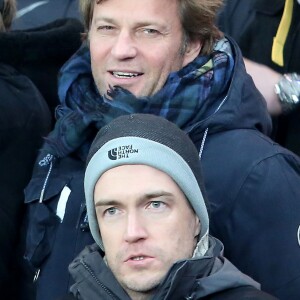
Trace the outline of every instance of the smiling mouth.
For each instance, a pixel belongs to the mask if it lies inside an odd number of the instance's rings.
[[[117,78],[125,78],[125,79],[138,77],[138,76],[142,75],[142,73],[138,73],[124,72],[117,72],[114,71],[110,73]]]

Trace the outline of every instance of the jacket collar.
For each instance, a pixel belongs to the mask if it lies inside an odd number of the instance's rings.
[[[162,299],[173,299],[176,294],[176,299],[185,299],[193,294],[197,295],[197,299],[203,297],[232,288],[244,286],[253,286],[259,289],[259,284],[240,272],[227,260],[222,256],[223,248],[222,243],[217,239],[210,237],[209,243],[210,247],[206,255],[199,258],[178,261],[170,269],[162,283],[158,286],[157,291],[153,298],[157,300]],[[93,299],[97,297],[100,299],[130,299],[121,287],[110,270],[106,265],[100,253],[100,248],[95,244],[86,248],[71,264],[69,269],[76,283],[71,287],[71,291],[75,293],[80,290],[82,299]]]

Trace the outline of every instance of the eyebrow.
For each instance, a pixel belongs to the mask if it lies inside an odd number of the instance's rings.
[[[139,22],[135,23],[135,27],[142,27],[153,26],[157,26],[167,31],[168,29],[168,24],[163,24],[153,20],[154,21],[149,20],[151,21],[137,21]],[[94,22],[95,23],[100,22],[100,21],[109,23],[113,24],[117,21],[114,18],[102,16],[97,16],[99,17],[95,17]]]
[[[95,207],[110,206],[116,206],[120,204],[120,202],[115,200],[104,199],[100,199],[95,203]]]
[[[113,18],[105,17],[101,17],[97,16],[99,17],[95,17],[94,21],[95,23],[99,21],[105,21],[103,22],[113,23],[114,21],[114,19]]]
[[[174,196],[174,194],[164,191],[157,191],[155,192],[147,193],[138,198],[138,204],[141,203],[146,200],[150,200],[155,198],[166,197],[164,196],[173,198]],[[101,199],[101,198],[97,200],[95,204],[95,207],[112,206],[118,206],[122,205],[122,202],[117,200],[111,199]]]

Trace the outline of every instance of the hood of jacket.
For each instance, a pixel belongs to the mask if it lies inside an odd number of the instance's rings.
[[[53,113],[58,103],[57,88],[57,78],[58,72],[61,67],[73,54],[81,46],[81,38],[80,34],[85,29],[78,19],[59,19],[44,26],[20,31],[16,30],[8,32],[4,32],[0,33],[0,62],[12,66],[21,73],[29,77],[39,90],[47,102],[52,113]]]
[[[272,123],[271,118],[267,110],[266,101],[256,87],[250,75],[246,71],[241,52],[235,41],[229,37],[225,37],[229,40],[231,47],[231,52],[227,55],[232,55],[234,60],[234,65],[231,80],[226,94],[222,102],[217,109],[213,111],[210,115],[205,117],[198,121],[190,131],[191,136],[195,139],[195,134],[203,133],[207,129],[210,134],[225,131],[236,129],[253,129],[258,130],[266,135],[270,136],[272,129]],[[207,97],[206,110],[209,111],[211,107],[215,107],[215,99]]]
[[[81,44],[80,33],[84,30],[83,26],[79,20],[70,18],[66,19],[59,19],[46,25],[26,30],[16,30],[0,33],[0,62],[11,65],[15,67],[28,63],[45,65],[45,61],[50,62],[59,63],[64,62],[78,49]]]
[[[226,259],[222,256],[223,248],[222,242],[210,236],[210,245],[209,249],[205,255],[201,257],[178,261],[170,269],[162,283],[158,287],[153,299],[174,299],[176,294],[176,299],[196,299],[214,294],[226,290],[246,286],[252,286],[259,289],[259,284],[239,271]],[[131,299],[122,288],[102,258],[99,247],[95,244],[87,247],[70,265],[69,270],[76,283],[71,287],[71,292],[76,296],[80,295],[80,299]]]

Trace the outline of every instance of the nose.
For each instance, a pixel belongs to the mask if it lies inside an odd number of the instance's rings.
[[[124,60],[133,58],[136,56],[137,52],[137,45],[134,39],[134,38],[129,32],[125,31],[120,31],[114,42],[114,44],[112,48],[111,53],[114,57],[120,60]]]
[[[146,239],[148,235],[146,226],[145,222],[142,217],[143,216],[140,216],[136,213],[129,213],[127,217],[127,223],[125,228],[124,239],[127,243],[134,243],[141,240]]]

